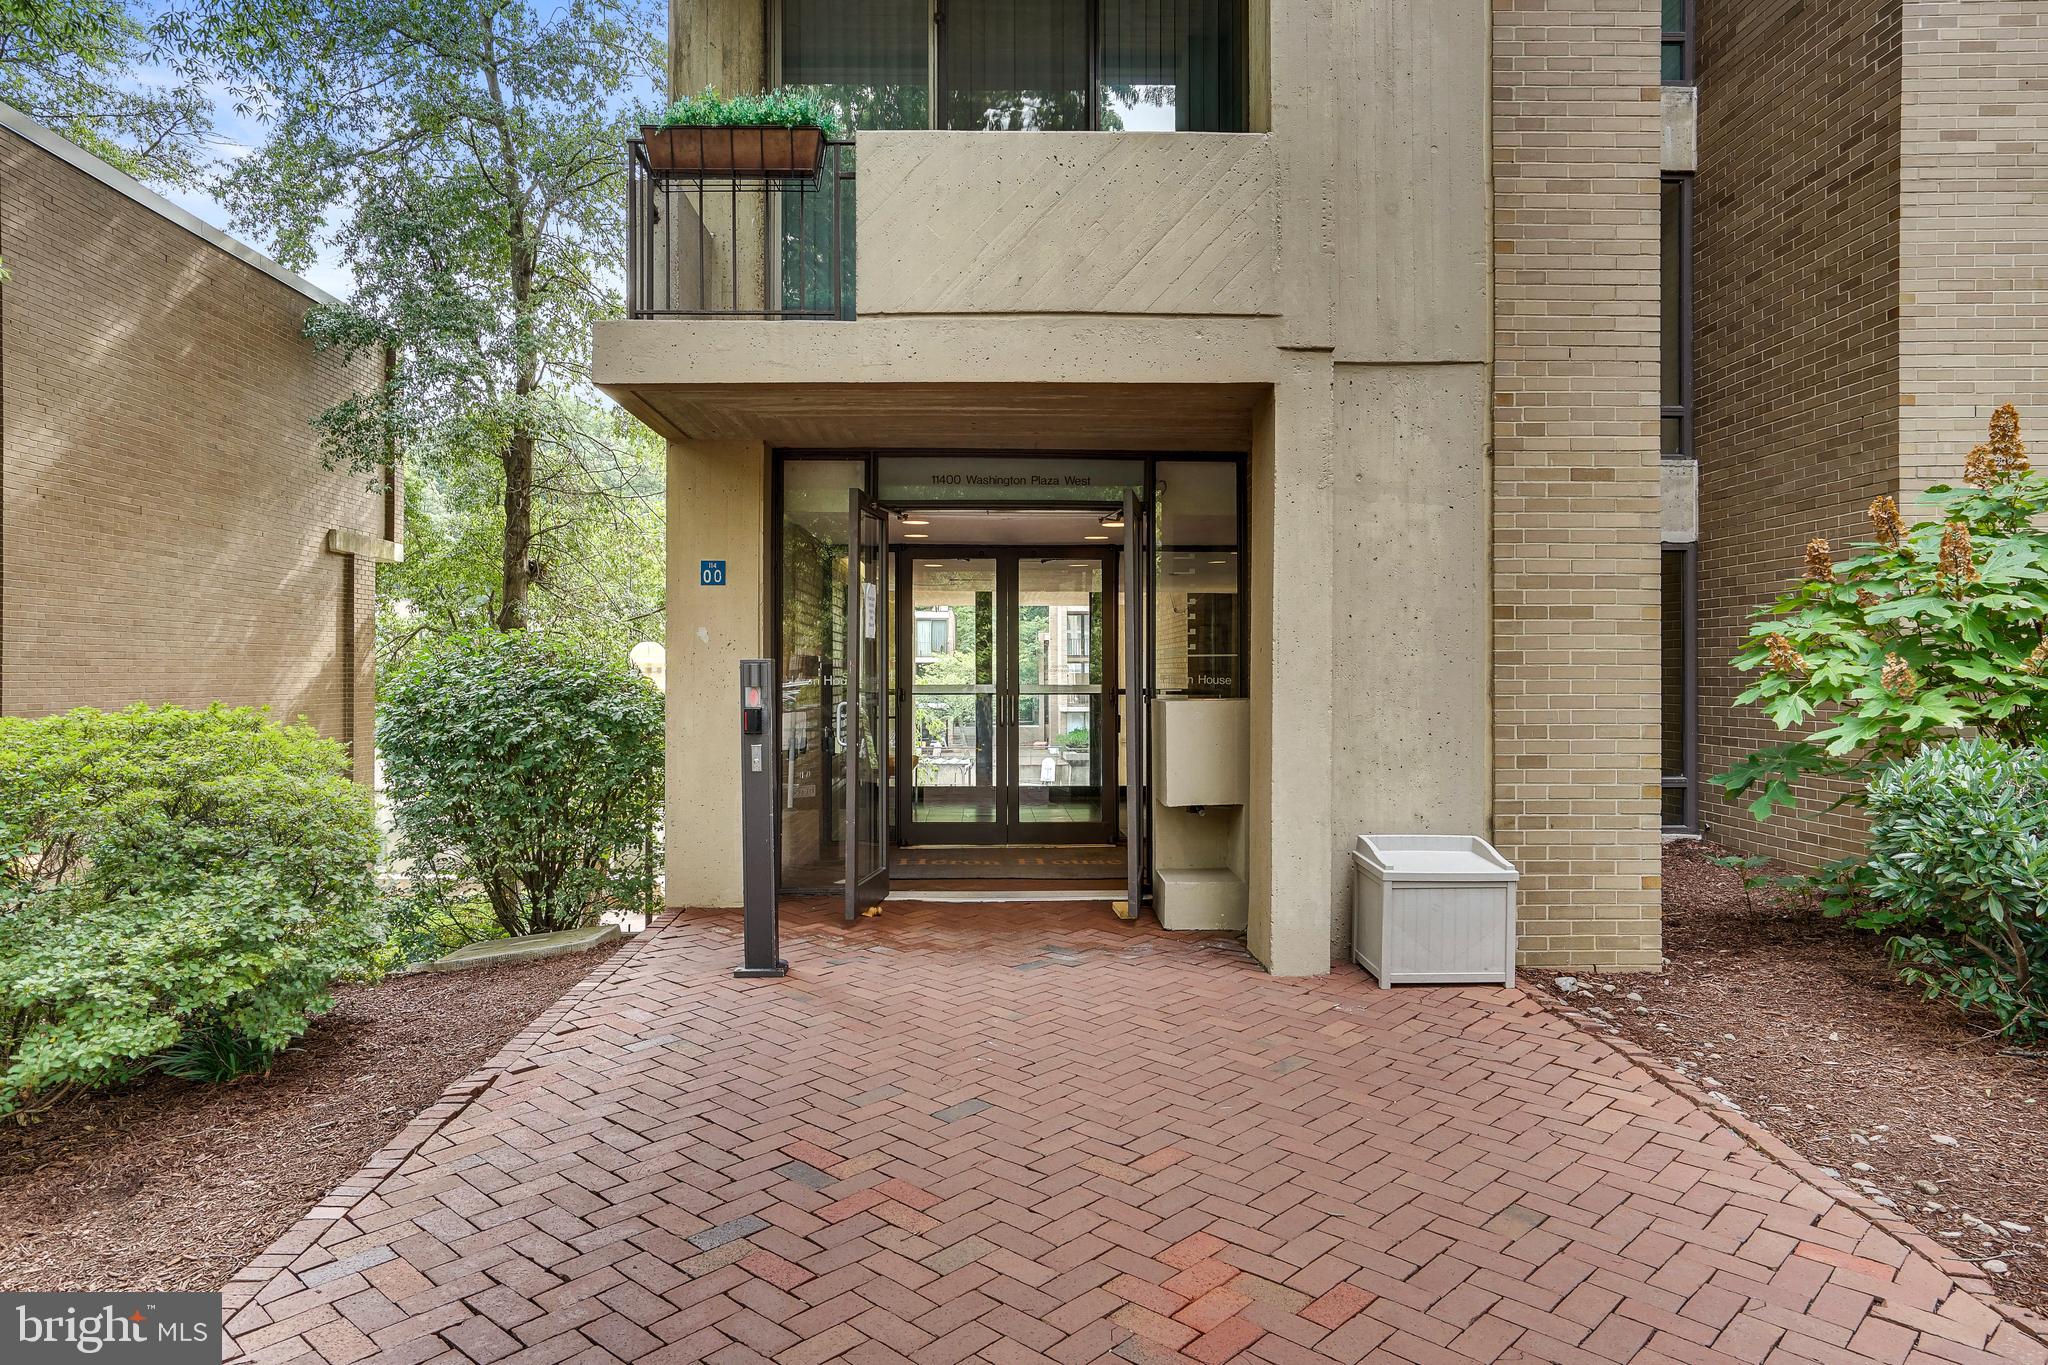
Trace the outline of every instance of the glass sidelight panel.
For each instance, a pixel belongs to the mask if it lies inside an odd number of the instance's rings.
[[[958,827],[994,825],[1001,817],[997,740],[997,561],[992,558],[933,559],[918,555],[909,559],[908,586],[901,609],[908,618],[910,822]]]
[[[1017,681],[1013,733],[1019,821],[1025,824],[1080,826],[1104,823],[1105,743],[1104,560],[1098,557],[1024,557],[1018,560],[1015,625]]]
[[[1239,466],[1233,462],[1161,462],[1157,465],[1155,682],[1160,694],[1232,698],[1244,695],[1242,577],[1240,559]]]
[[[847,719],[847,658],[845,629],[848,491],[861,486],[866,473],[862,460],[791,460],[783,466],[782,516],[778,542],[782,763],[780,851],[783,883],[792,889],[823,890],[843,880],[844,747]]]

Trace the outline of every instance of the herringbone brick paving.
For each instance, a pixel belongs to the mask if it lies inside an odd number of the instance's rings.
[[[850,929],[816,910],[784,916],[789,980],[736,982],[737,916],[691,911],[625,951],[466,1105],[458,1095],[383,1166],[375,1164],[230,1286],[230,1356],[307,1365],[604,1362],[1052,1362],[1257,1359],[1272,1362],[2048,1362],[2043,1346],[1924,1257],[1755,1150],[1684,1097],[1512,989],[1376,989],[1355,971],[1300,982],[1267,977],[1234,940],[1116,925],[1100,907],[896,906]]]

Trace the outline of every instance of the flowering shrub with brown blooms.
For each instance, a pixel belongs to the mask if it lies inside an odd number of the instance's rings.
[[[1970,452],[1963,485],[1931,488],[1927,499],[1936,517],[1906,528],[1894,499],[1880,496],[1868,509],[1874,538],[1839,551],[1818,537],[1808,544],[1799,581],[1757,614],[1748,642],[1732,662],[1757,677],[1735,704],[1760,706],[1781,731],[1811,732],[1753,755],[1712,780],[1734,796],[1746,798],[1758,820],[1795,803],[1794,786],[1804,778],[1825,774],[1851,779],[1859,802],[1871,773],[1936,741],[1972,731],[2022,746],[2048,742],[2048,533],[2036,528],[2048,509],[2048,476],[2033,472],[2020,437],[2018,412],[2007,404],[1992,418],[1989,442]]]

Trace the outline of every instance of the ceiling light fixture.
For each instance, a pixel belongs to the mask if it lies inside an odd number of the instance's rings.
[[[929,537],[927,533],[913,532],[905,532],[905,539],[924,539]]]
[[[1089,534],[1082,537],[1088,541],[1105,541],[1109,539],[1108,535]]]
[[[1115,529],[1122,529],[1125,525],[1123,513],[1119,511],[1105,514],[1100,520],[1100,525],[1106,528]]]
[[[902,517],[903,524],[908,525],[928,525],[930,521],[926,518],[908,515],[907,514]]]

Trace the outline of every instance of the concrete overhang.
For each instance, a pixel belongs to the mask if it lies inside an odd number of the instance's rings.
[[[1243,450],[1250,446],[1253,417],[1275,382],[1272,323],[1265,319],[1030,317],[954,318],[906,317],[835,323],[736,320],[607,322],[597,328],[594,377],[600,388],[663,435],[675,440],[757,440],[780,447],[959,447],[1040,449]]]

